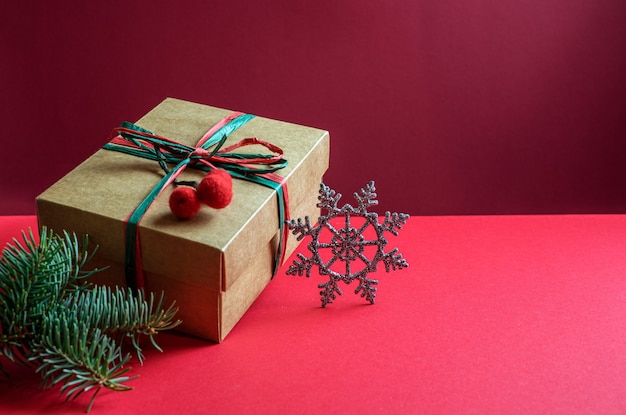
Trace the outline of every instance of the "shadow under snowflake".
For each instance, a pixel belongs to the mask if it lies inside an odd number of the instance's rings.
[[[327,215],[319,217],[317,225],[312,226],[309,218],[286,221],[287,226],[299,241],[308,235],[312,238],[308,246],[311,257],[299,253],[285,274],[310,277],[312,267],[317,267],[320,275],[328,275],[329,281],[319,284],[322,307],[336,299],[336,294],[343,295],[337,283],[341,281],[348,284],[355,280],[360,281],[354,293],[359,294],[374,305],[378,280],[367,278],[368,273],[375,272],[379,262],[384,262],[386,272],[407,267],[409,265],[396,248],[388,252],[384,252],[387,242],[385,231],[397,236],[399,231],[409,218],[409,214],[386,212],[384,220],[380,224],[377,213],[368,211],[369,207],[377,205],[374,181],[372,181],[358,192],[353,194],[358,203],[358,208],[347,204],[340,208],[336,205],[342,195],[322,183],[320,187],[317,206],[327,211]]]

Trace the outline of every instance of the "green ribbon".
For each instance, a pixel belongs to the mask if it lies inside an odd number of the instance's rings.
[[[144,286],[139,237],[139,223],[153,202],[168,185],[176,181],[176,177],[187,167],[205,171],[209,171],[216,167],[225,170],[233,177],[269,187],[276,192],[278,201],[279,227],[281,235],[276,255],[273,275],[276,274],[284,257],[284,245],[287,231],[284,225],[287,208],[287,196],[284,188],[284,179],[272,173],[287,166],[287,160],[282,159],[276,160],[276,156],[264,154],[249,154],[232,152],[218,153],[230,134],[255,117],[249,114],[235,113],[220,123],[225,123],[198,147],[191,147],[157,136],[135,124],[124,122],[120,128],[114,130],[123,140],[117,138],[104,145],[104,149],[120,152],[134,156],[157,161],[165,173],[163,177],[129,216],[125,224],[125,266],[127,285],[136,289]],[[248,164],[254,160],[262,162],[252,167]],[[197,161],[201,159],[211,161],[207,164]],[[210,147],[216,147],[209,153]],[[217,155],[216,160],[211,159]],[[168,167],[174,165],[173,169]]]

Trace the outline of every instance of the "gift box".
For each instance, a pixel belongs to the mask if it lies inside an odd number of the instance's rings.
[[[223,340],[270,281],[283,243],[285,258],[295,249],[297,242],[294,236],[281,233],[280,200],[277,190],[234,175],[232,203],[223,209],[202,208],[196,216],[187,220],[178,219],[171,213],[168,201],[174,185],[167,185],[149,206],[138,225],[138,242],[145,289],[150,292],[164,292],[168,301],[174,300],[179,308],[180,330],[199,337],[218,342]],[[108,268],[95,276],[95,283],[125,286],[128,282],[128,218],[166,174],[159,162],[152,159],[102,148],[36,198],[39,227],[45,226],[58,232],[65,230],[89,236],[90,245],[99,246],[90,265]],[[317,196],[320,183],[329,163],[329,135],[327,131],[251,115],[249,121],[228,133],[224,147],[251,137],[270,143],[283,150],[287,165],[272,173],[286,183],[287,193],[286,205],[290,217],[318,217]],[[139,127],[183,145],[194,147],[207,131],[234,112],[169,97],[136,122]],[[192,162],[176,180],[200,181],[207,172],[196,169]],[[242,153],[262,153],[266,150],[254,144],[237,149]]]

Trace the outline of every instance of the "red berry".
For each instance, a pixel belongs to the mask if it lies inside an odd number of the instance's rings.
[[[169,205],[172,212],[178,219],[188,219],[197,214],[201,206],[201,202],[198,198],[197,192],[194,188],[187,186],[179,186],[171,194],[169,200]]]
[[[197,189],[198,197],[200,201],[215,209],[220,209],[229,205],[232,199],[232,177],[224,170],[218,169],[214,169],[207,174],[199,183]]]

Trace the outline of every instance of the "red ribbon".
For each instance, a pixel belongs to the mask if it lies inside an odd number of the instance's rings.
[[[149,207],[159,194],[181,174],[187,166],[205,171],[221,167],[234,177],[264,185],[275,190],[279,198],[279,225],[281,233],[274,271],[276,273],[285,256],[285,242],[288,235],[288,228],[284,226],[284,220],[288,215],[288,196],[286,179],[273,172],[286,166],[287,162],[283,157],[283,150],[277,146],[257,138],[246,138],[225,148],[221,148],[229,132],[227,130],[216,144],[216,134],[234,124],[230,131],[237,128],[253,116],[237,112],[226,117],[216,124],[200,139],[195,147],[190,147],[151,133],[136,126],[132,128],[120,127],[113,130],[114,138],[104,148],[159,161],[167,175],[152,190],[140,205],[125,219],[127,284],[136,288],[144,287],[144,281],[139,233],[139,223]],[[270,151],[272,155],[248,154],[235,153],[234,150],[251,145],[260,145]],[[217,144],[216,148],[211,152],[206,148]],[[168,169],[167,164],[176,164],[173,169]]]

